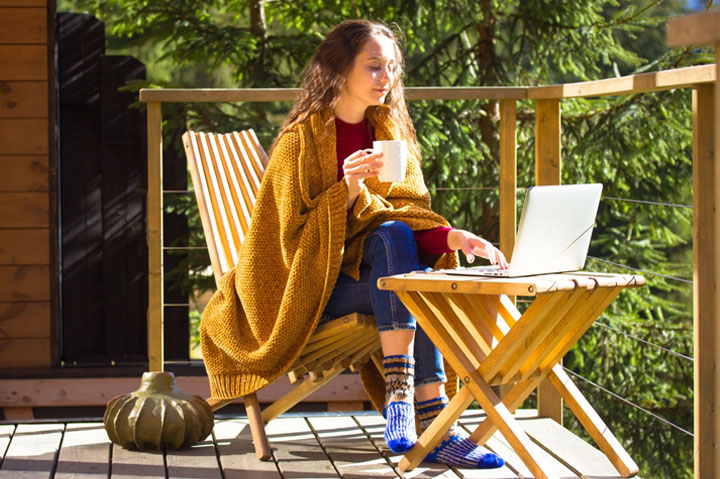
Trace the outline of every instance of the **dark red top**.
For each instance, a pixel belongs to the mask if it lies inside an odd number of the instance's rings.
[[[337,175],[338,182],[344,177],[343,168],[344,159],[359,150],[372,148],[374,137],[374,131],[367,119],[357,124],[347,123],[337,118],[335,120],[336,131]],[[419,249],[430,254],[439,254],[453,252],[447,246],[447,234],[454,228],[444,227],[438,227],[432,229],[414,232],[416,242]]]

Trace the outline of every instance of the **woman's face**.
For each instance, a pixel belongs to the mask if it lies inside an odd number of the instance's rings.
[[[398,61],[395,52],[395,44],[390,38],[379,35],[369,37],[355,58],[353,65],[348,73],[345,84],[340,95],[340,101],[350,105],[362,112],[369,106],[373,106],[383,104],[386,96],[394,84],[397,75]]]

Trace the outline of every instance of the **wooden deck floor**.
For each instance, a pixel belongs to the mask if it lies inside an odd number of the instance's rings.
[[[345,413],[284,416],[271,422],[267,429],[273,452],[273,460],[266,462],[256,461],[246,420],[242,418],[217,418],[212,436],[202,443],[190,449],[164,453],[144,453],[127,451],[110,443],[101,422],[71,422],[0,424],[0,478],[182,478],[345,478],[403,477],[422,478],[502,478],[533,477],[512,452],[500,433],[493,436],[486,446],[506,459],[506,467],[492,470],[472,470],[425,463],[403,476],[395,467],[399,459],[386,448],[382,439],[384,420],[377,414],[358,413],[354,415]],[[533,418],[535,411],[518,411],[517,416],[532,439],[538,443],[562,478],[592,477],[603,478],[621,477],[600,452],[549,419]],[[470,410],[459,420],[462,426],[471,430],[484,418],[483,412]]]

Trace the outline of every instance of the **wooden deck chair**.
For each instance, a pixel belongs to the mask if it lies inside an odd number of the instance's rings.
[[[253,130],[224,134],[202,133],[189,131],[182,135],[216,284],[222,276],[238,262],[238,250],[248,230],[254,203],[268,159]],[[256,394],[245,395],[244,401],[258,458],[264,460],[270,459],[270,449],[263,425],[285,412],[346,369],[371,359],[376,365],[381,364],[380,343],[373,316],[354,314],[322,323],[313,333],[301,355],[287,372],[293,389],[261,412]],[[209,398],[208,401],[215,411],[232,401]]]

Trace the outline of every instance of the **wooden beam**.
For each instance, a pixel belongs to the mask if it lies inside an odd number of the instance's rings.
[[[535,185],[558,185],[561,181],[561,128],[560,99],[539,99],[535,101],[536,111],[535,136]],[[557,391],[547,380],[543,380],[537,389],[538,416],[551,418],[560,424],[563,424],[563,404],[562,399]]]
[[[0,330],[0,337],[4,339],[21,338],[50,338],[51,334],[50,327],[50,320],[51,314],[49,301],[43,301],[41,302],[0,302],[0,323],[2,327]]]
[[[500,183],[499,187],[500,199],[500,249],[509,261],[515,242],[517,218],[517,209],[516,205],[517,193],[516,115],[516,101],[512,99],[505,99],[500,101]]]
[[[0,228],[48,228],[50,220],[49,213],[49,196],[47,192],[0,192]]]
[[[45,301],[50,301],[50,293],[49,289],[50,277],[49,267],[46,265],[32,265],[20,266],[12,265],[4,266],[0,266],[0,301],[6,302]]]
[[[535,185],[555,185],[560,184],[561,172],[561,128],[560,101],[556,99],[535,100],[536,113],[535,132]]]
[[[0,192],[47,192],[49,188],[48,181],[48,157],[44,155],[14,156],[1,155],[0,158]]]
[[[0,229],[0,265],[48,265],[50,261],[49,248],[50,240],[48,228],[35,228],[31,229]]]
[[[139,93],[139,101],[152,102],[245,102],[296,101],[301,89],[281,88],[258,88],[256,89],[141,89]]]
[[[150,102],[147,106],[148,178],[147,212],[148,264],[148,313],[147,317],[148,339],[148,351],[149,371],[164,371],[163,305],[164,301],[163,280],[163,208],[162,189],[163,185],[162,172],[162,119],[161,104],[157,102]]]
[[[295,88],[254,88],[252,89],[141,89],[139,97],[141,101],[150,102],[258,102],[283,101],[293,102],[297,100],[300,90]],[[407,100],[448,100],[471,99],[522,99],[527,97],[527,87],[407,87],[406,92]]]
[[[0,339],[0,370],[50,367],[51,357],[51,342],[49,337],[45,338],[20,338]]]
[[[3,409],[4,419],[7,421],[17,421],[30,420],[34,419],[34,414],[32,408],[26,407],[7,407]]]
[[[45,7],[47,4],[47,0],[0,0],[0,7]]]
[[[0,45],[0,56],[3,60],[0,64],[0,81],[19,80],[25,80],[29,81],[38,80],[48,80],[48,48],[46,44],[40,45]]]
[[[104,406],[113,397],[137,390],[140,385],[140,377],[101,377],[99,378],[62,378],[0,379],[0,407],[59,407],[82,406]],[[332,402],[369,401],[362,386],[359,375],[355,374],[341,374],[306,398],[302,402]],[[178,388],[184,392],[205,398],[210,396],[209,382],[207,376],[178,376],[177,381]],[[264,404],[273,402],[287,393],[293,387],[285,375],[256,393],[259,401]],[[238,398],[233,403],[242,404],[242,399]]]
[[[510,99],[556,99],[576,97],[591,97],[639,93],[690,87],[702,83],[712,83],[715,79],[715,65],[701,65],[593,81],[534,87],[406,87],[406,98],[411,100]],[[175,102],[248,102],[295,101],[300,89],[268,88],[256,89],[140,89],[140,101]]]
[[[36,119],[0,118],[0,143],[3,155],[47,155],[49,146],[48,137],[48,120],[40,118]],[[2,53],[0,50],[0,58],[2,58]]]
[[[720,9],[713,10],[686,15],[671,19],[667,24],[667,42],[669,47],[694,46],[699,46],[712,45],[720,41]]]
[[[687,88],[700,83],[711,83],[715,81],[715,65],[701,65],[656,72],[646,73],[615,78],[583,82],[528,88],[528,99],[554,99],[581,97],[593,97],[642,93],[681,88]]]
[[[718,418],[715,412],[717,399],[715,391],[718,384],[716,369],[718,362],[718,353],[716,349],[718,329],[715,325],[720,318],[719,312],[720,300],[717,296],[716,278],[720,271],[716,246],[717,230],[717,195],[720,190],[716,184],[718,172],[714,153],[716,129],[713,108],[717,107],[712,85],[699,85],[693,92],[693,180],[694,202],[694,247],[693,251],[694,291],[694,422],[695,478],[716,477],[720,465],[715,442],[720,437],[717,433]]]
[[[41,44],[45,45],[47,41],[47,13],[44,9],[32,8],[3,8],[0,12],[0,43],[5,44]]]
[[[48,83],[44,81],[27,81],[11,82],[9,81],[4,83],[2,88],[0,88],[0,117],[5,118],[48,118]]]

